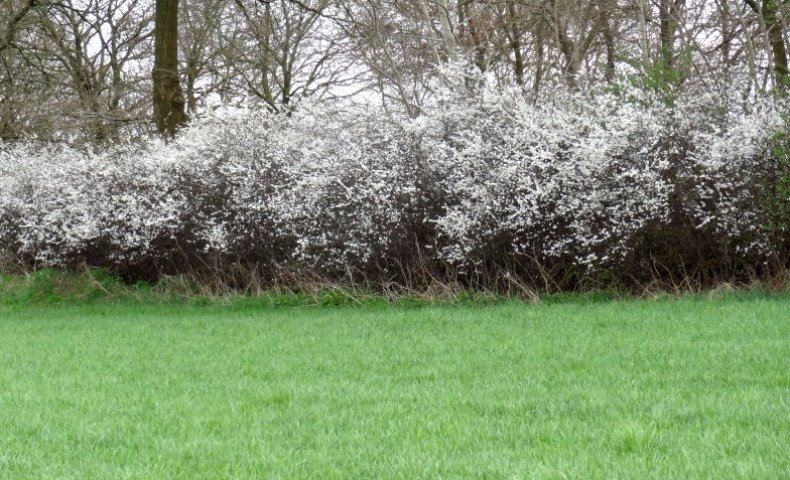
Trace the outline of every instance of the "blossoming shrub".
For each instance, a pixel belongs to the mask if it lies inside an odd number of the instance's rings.
[[[380,284],[394,282],[416,287],[435,281],[456,281],[500,289],[509,281],[574,289],[584,277],[623,284],[689,276],[705,281],[764,272],[770,266],[788,266],[788,232],[777,224],[775,204],[784,193],[776,142],[784,128],[780,101],[765,99],[749,102],[690,92],[677,95],[671,105],[643,90],[627,89],[592,93],[551,92],[535,102],[516,92],[484,90],[473,96],[449,92],[417,120],[395,120],[368,110],[334,110],[325,105],[307,106],[287,117],[248,111],[198,120],[171,142],[155,139],[100,151],[27,143],[0,144],[0,253],[29,265],[71,268],[81,264],[108,267],[128,278],[154,279],[157,275],[242,265],[274,285],[288,272],[309,272],[329,279],[342,277]],[[767,203],[766,192],[779,192]]]

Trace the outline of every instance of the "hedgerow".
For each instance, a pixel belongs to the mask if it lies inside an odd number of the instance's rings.
[[[159,275],[242,266],[273,286],[295,272],[330,279],[357,279],[380,285],[398,283],[414,286],[440,281],[499,288],[509,281],[573,288],[586,280],[630,285],[658,278],[692,276],[703,282],[765,274],[773,268],[787,268],[789,239],[786,212],[788,167],[780,145],[785,126],[783,101],[769,97],[747,101],[697,91],[675,92],[671,103],[656,92],[626,86],[595,92],[552,91],[535,100],[515,91],[448,89],[418,118],[404,121],[364,108],[305,105],[285,116],[261,111],[229,112],[196,120],[172,141],[154,138],[101,150],[57,144],[0,143],[0,254],[30,267],[103,266],[129,279],[156,279]]]

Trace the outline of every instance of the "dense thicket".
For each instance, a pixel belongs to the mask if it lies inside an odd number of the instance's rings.
[[[504,289],[511,283],[562,289],[576,288],[586,281],[633,286],[686,276],[704,282],[744,278],[787,266],[790,255],[788,165],[782,133],[785,129],[782,101],[766,97],[748,101],[694,90],[672,94],[621,83],[589,94],[557,89],[532,102],[519,92],[477,85],[471,95],[469,76],[439,89],[435,106],[415,119],[394,120],[375,109],[329,109],[324,105],[304,106],[289,115],[258,111],[231,111],[198,120],[171,142],[155,138],[107,149],[80,149],[62,144],[20,142],[0,144],[0,247],[2,254],[27,266],[105,266],[129,278],[151,278],[170,273],[223,271],[231,280],[236,265],[272,286],[298,274],[417,287],[438,281]]]
[[[506,290],[514,286],[571,289],[587,284],[633,286],[686,279],[702,284],[764,276],[789,267],[790,176],[786,98],[790,89],[787,31],[790,1],[765,0],[0,0],[0,268],[105,266],[131,280],[185,272],[219,276],[231,283],[252,279],[269,286],[308,276],[417,287],[440,281]]]

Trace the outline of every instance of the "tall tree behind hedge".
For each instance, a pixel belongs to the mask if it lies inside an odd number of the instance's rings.
[[[153,94],[154,120],[159,132],[168,136],[173,136],[178,127],[186,123],[185,100],[179,83],[178,64],[178,0],[157,0],[155,11],[154,40]]]

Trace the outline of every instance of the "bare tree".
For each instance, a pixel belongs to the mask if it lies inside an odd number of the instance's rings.
[[[305,97],[331,98],[358,94],[361,101],[375,101],[394,113],[416,116],[435,100],[440,71],[449,63],[462,63],[486,82],[536,92],[552,84],[583,88],[623,76],[648,76],[661,66],[684,81],[724,89],[740,88],[746,97],[761,89],[788,88],[787,22],[790,6],[785,0],[181,0],[12,0],[0,0],[0,138],[32,135],[42,139],[112,141],[149,128],[152,115],[158,131],[172,136],[187,119],[217,104],[263,106],[274,111],[291,111]]]
[[[186,106],[188,114],[196,114],[201,109],[207,107],[207,103],[213,95],[223,102],[228,103],[233,100],[234,93],[232,87],[234,65],[231,59],[232,55],[228,55],[229,46],[223,41],[226,35],[232,36],[229,26],[234,25],[231,9],[233,1],[227,0],[185,0],[181,5],[180,11],[179,46],[181,61],[180,71],[186,99]]]
[[[44,0],[24,0],[26,1],[16,8],[15,2],[9,1],[4,2],[3,14],[8,20],[3,26],[3,30],[0,36],[0,52],[10,47],[14,41],[15,34],[20,24],[31,11],[42,4]]]
[[[331,0],[306,0],[297,2],[290,0],[233,0],[228,11],[235,28],[225,29],[221,32],[222,60],[232,73],[229,84],[235,91],[255,102],[261,102],[274,111],[289,110],[293,99],[325,94],[329,86],[343,83],[347,76],[346,65],[340,54],[344,39],[338,33],[336,24],[326,18],[333,4]]]
[[[144,121],[150,95],[141,92],[148,84],[139,67],[150,59],[148,24],[148,9],[144,0],[61,0],[37,4],[19,25],[24,27],[15,34],[11,47],[0,53],[0,90],[3,100],[0,112],[5,136],[32,135],[46,139],[62,138],[72,140],[110,141],[119,138],[121,130],[134,129]]]

